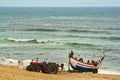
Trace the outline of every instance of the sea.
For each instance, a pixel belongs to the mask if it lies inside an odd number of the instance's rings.
[[[111,70],[115,71],[120,72],[120,7],[0,7],[0,64],[9,64],[16,63],[18,59],[19,60],[26,61],[33,60],[35,61],[37,57],[41,63],[43,60],[47,59],[51,62],[55,62],[59,64],[63,63],[67,65],[69,61],[68,56],[71,50],[74,52],[74,56],[78,58],[82,57],[85,63],[88,60],[98,60],[102,57],[102,53],[104,52],[106,56],[100,68],[100,69],[107,70]]]

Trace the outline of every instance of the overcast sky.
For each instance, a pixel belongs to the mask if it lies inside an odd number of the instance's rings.
[[[0,0],[0,6],[13,6],[18,7],[16,6],[23,7],[82,7],[80,6],[86,7],[93,6],[91,7],[96,6],[101,6],[99,7],[103,6],[103,7],[107,6],[108,8],[108,6],[113,7],[113,6],[118,7],[120,6],[120,0]]]

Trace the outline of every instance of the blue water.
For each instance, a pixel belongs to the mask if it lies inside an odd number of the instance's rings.
[[[58,7],[54,8],[50,7],[51,8],[45,7],[37,8],[27,8],[21,7],[23,8],[13,7],[1,7],[0,10],[0,57],[11,58],[20,60],[31,59],[36,59],[36,57],[39,57],[39,61],[44,61],[47,57],[50,61],[54,61],[58,63],[68,63],[68,55],[71,49],[72,50],[73,50],[76,56],[79,58],[78,54],[79,55],[86,61],[89,59],[98,59],[101,57],[101,53],[105,51],[106,57],[101,68],[108,69],[120,70],[120,8],[118,7],[107,7],[109,8],[101,7],[96,7],[92,8],[83,7],[79,8],[79,7],[60,8]]]

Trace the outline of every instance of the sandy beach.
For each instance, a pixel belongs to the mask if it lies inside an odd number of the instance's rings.
[[[6,66],[0,65],[0,80],[120,80],[120,75],[101,74],[84,73],[75,73],[65,72],[67,71],[63,72],[58,72],[58,74],[46,74],[39,72],[40,73],[35,72],[31,72],[24,70],[18,69],[15,67],[10,66]]]

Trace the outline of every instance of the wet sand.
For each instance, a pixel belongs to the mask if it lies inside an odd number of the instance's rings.
[[[64,71],[65,72],[61,71],[63,72],[58,72],[58,74],[46,74],[39,72],[32,72],[24,70],[18,69],[16,67],[6,66],[0,65],[0,80],[120,80],[120,75],[103,74],[99,74],[87,73],[73,73],[72,71],[72,73]]]

